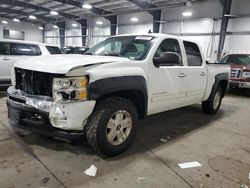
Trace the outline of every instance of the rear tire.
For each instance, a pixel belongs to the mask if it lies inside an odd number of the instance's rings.
[[[88,143],[99,153],[109,156],[113,156],[118,154],[124,151],[131,145],[135,138],[137,130],[137,111],[133,103],[125,98],[117,97],[110,97],[99,102],[96,106],[87,123],[86,128],[86,135]]]
[[[209,114],[216,114],[220,108],[223,96],[222,89],[222,88],[218,86],[218,87],[210,96],[208,100],[203,102],[202,105],[202,109],[204,113]]]

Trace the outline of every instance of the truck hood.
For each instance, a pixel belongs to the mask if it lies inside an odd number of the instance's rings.
[[[242,65],[230,65],[231,68],[235,68],[244,69],[248,69],[249,71],[250,67],[250,66]]]
[[[65,74],[69,72],[70,70],[86,66],[108,63],[120,62],[131,61],[127,58],[119,57],[107,56],[85,55],[50,55],[46,56],[42,56],[23,59],[20,60],[15,63],[15,67],[30,70],[42,72],[61,74]]]

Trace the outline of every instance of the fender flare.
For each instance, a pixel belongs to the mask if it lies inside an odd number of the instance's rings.
[[[112,77],[100,79],[90,83],[87,89],[88,91],[88,98],[91,100],[97,100],[101,98],[110,94],[125,91],[139,91],[143,94],[144,112],[143,112],[145,117],[147,113],[148,102],[148,98],[147,83],[144,77],[142,76],[119,76],[117,77]]]
[[[216,92],[216,90],[218,86],[221,81],[227,81],[227,87],[228,89],[229,79],[229,74],[227,73],[220,73],[215,76],[215,81],[212,88],[210,95],[208,100],[210,100],[211,96],[212,93]],[[224,98],[224,93],[223,96]]]

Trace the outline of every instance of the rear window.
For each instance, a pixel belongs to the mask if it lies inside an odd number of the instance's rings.
[[[202,59],[201,54],[199,48],[195,43],[189,42],[184,41],[184,45],[186,52],[188,64],[188,66],[202,66]]]
[[[50,46],[46,46],[47,49],[51,55],[60,54],[62,54],[62,52],[58,47]]]
[[[25,44],[17,43],[11,43],[11,50],[10,54],[13,55],[19,55],[34,56],[41,55],[41,51],[39,47],[36,45]]]

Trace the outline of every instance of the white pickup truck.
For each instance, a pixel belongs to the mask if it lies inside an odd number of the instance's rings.
[[[229,66],[219,65],[207,65],[198,45],[192,42],[186,41],[174,36],[162,34],[150,34],[148,35],[124,35],[110,37],[87,51],[87,55],[63,55],[40,57],[18,61],[13,71],[12,85],[8,90],[8,98],[7,102],[9,119],[11,124],[17,127],[55,137],[74,138],[85,135],[89,144],[95,149],[103,154],[111,156],[125,151],[131,144],[136,136],[138,120],[157,113],[198,103],[202,103],[202,108],[205,113],[214,114],[219,110],[221,103],[228,86],[230,70]]]

